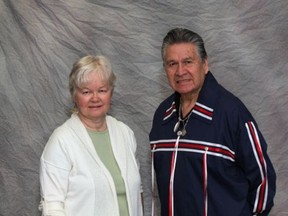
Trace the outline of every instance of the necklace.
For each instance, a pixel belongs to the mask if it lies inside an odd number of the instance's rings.
[[[185,136],[187,134],[186,127],[187,124],[189,120],[191,113],[192,115],[192,109],[189,113],[188,116],[183,119],[181,117],[181,103],[179,107],[178,122],[175,124],[173,132],[177,132],[177,136]]]

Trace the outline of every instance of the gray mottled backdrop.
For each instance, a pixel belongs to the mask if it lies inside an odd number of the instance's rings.
[[[106,1],[85,0],[0,0],[0,216],[39,216],[38,203],[40,199],[38,173],[39,159],[45,144],[53,129],[67,119],[72,105],[67,87],[67,78],[74,61],[87,54],[102,54],[108,56],[111,60],[118,79],[113,100],[112,114],[130,126],[135,132],[138,143],[138,150],[144,187],[145,207],[145,215],[149,216],[151,208],[151,185],[150,156],[148,136],[153,114],[159,102],[171,93],[162,66],[160,55],[161,40],[169,29],[178,26],[190,28],[203,36],[209,56],[210,68],[220,83],[239,97],[248,107],[257,121],[269,145],[268,150],[277,173],[277,192],[274,209],[270,215],[277,216],[288,215],[288,147],[287,143],[288,135],[288,9],[287,0],[207,0],[203,1],[185,0],[180,1],[174,0],[162,1],[132,0]]]

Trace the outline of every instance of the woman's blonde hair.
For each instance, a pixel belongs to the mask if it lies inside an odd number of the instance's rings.
[[[81,88],[82,85],[88,81],[88,75],[92,72],[93,72],[97,73],[101,80],[101,81],[105,82],[107,81],[112,89],[113,91],[115,80],[116,82],[116,77],[112,70],[112,68],[110,62],[105,56],[100,55],[94,56],[88,55],[83,57],[77,61],[73,64],[73,67],[69,76],[69,91],[72,97],[74,96],[75,90],[77,88]]]

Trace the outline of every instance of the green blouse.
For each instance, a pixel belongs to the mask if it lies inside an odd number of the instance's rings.
[[[91,138],[94,145],[96,151],[99,157],[106,167],[110,173],[114,181],[115,187],[116,189],[118,202],[119,206],[120,216],[125,216],[129,215],[128,204],[126,196],[125,184],[121,175],[121,172],[118,165],[113,153],[111,144],[108,130],[106,130],[102,132],[97,132],[87,129],[88,133]]]

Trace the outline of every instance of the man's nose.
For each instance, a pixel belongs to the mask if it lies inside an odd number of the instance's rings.
[[[185,73],[185,69],[182,63],[179,63],[176,69],[176,75],[180,76],[184,74]]]

